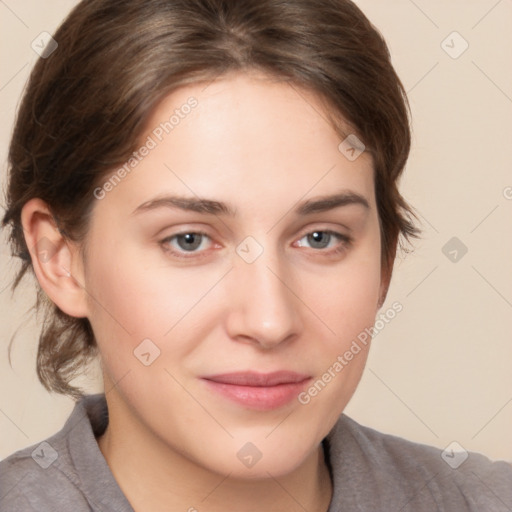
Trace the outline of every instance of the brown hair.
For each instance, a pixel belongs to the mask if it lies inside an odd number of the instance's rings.
[[[343,135],[340,119],[362,140],[373,157],[376,193],[382,240],[382,265],[390,274],[400,234],[406,239],[418,233],[411,220],[412,211],[398,191],[397,185],[410,151],[409,109],[404,89],[392,66],[388,49],[382,37],[355,4],[347,0],[83,0],[73,10],[54,35],[59,47],[51,55],[40,58],[32,71],[18,114],[9,152],[9,176],[6,211],[2,224],[11,226],[10,240],[13,254],[22,258],[22,265],[13,285],[14,290],[32,264],[20,221],[21,209],[29,199],[39,197],[47,203],[59,228],[70,240],[84,242],[94,199],[93,190],[113,168],[124,163],[134,150],[150,113],[163,98],[173,90],[189,83],[212,80],[229,72],[255,69],[313,91],[330,107],[326,112],[335,128]],[[37,363],[38,378],[47,389],[79,397],[81,391],[69,383],[82,365],[96,354],[96,343],[88,318],[71,318],[49,301],[38,285],[36,308],[44,305],[45,319],[40,336]]]

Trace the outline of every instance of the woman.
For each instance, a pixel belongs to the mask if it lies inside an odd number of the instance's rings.
[[[45,442],[16,453],[0,464],[5,510],[165,510],[310,511],[367,510],[505,510],[512,505],[512,468],[474,453],[455,470],[444,462],[439,450],[375,432],[342,415],[361,377],[371,340],[368,335],[386,296],[399,239],[417,235],[410,209],[396,188],[410,149],[407,101],[381,36],[352,2],[348,1],[102,0],[80,2],[54,36],[56,42],[34,68],[19,113],[9,153],[10,174],[4,225],[11,225],[13,252],[24,259],[18,281],[28,269],[38,278],[40,304],[46,308],[38,355],[38,374],[45,387],[80,399],[63,430]],[[97,354],[101,361],[106,393],[83,397],[71,381],[82,366]]]

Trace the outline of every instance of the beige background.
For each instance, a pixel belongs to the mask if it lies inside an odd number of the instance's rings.
[[[395,66],[409,94],[413,112],[414,139],[412,153],[402,185],[403,193],[422,215],[424,235],[414,252],[397,260],[394,279],[383,312],[396,300],[403,304],[403,311],[376,336],[364,378],[346,412],[358,421],[380,430],[443,448],[455,440],[468,450],[480,451],[492,458],[512,459],[512,199],[512,0],[358,0],[358,4],[384,35],[389,44]],[[35,296],[30,280],[12,297],[8,287],[16,264],[9,257],[5,240],[0,246],[2,273],[0,285],[0,378],[0,458],[49,436],[61,428],[73,405],[72,400],[47,393],[37,381],[34,367],[38,328],[32,314],[27,312]],[[43,31],[53,32],[76,1],[68,0],[0,0],[1,48],[0,94],[2,121],[0,128],[0,157],[3,180],[5,173],[6,149],[21,91],[36,57],[30,43]],[[467,247],[468,253],[454,263],[441,250],[453,236]],[[463,41],[458,35],[447,37],[456,30],[470,46],[459,58],[450,57],[463,48]],[[7,355],[9,340],[19,327],[9,366]],[[86,382],[90,391],[99,390],[99,383],[92,378]]]

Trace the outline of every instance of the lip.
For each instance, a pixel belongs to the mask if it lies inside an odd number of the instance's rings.
[[[312,376],[288,371],[278,371],[273,373],[242,372],[228,373],[202,377],[202,379],[210,389],[230,400],[249,408],[259,410],[269,410],[282,407],[297,397]]]

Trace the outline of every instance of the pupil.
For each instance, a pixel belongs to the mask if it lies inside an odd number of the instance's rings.
[[[326,246],[326,242],[321,242],[324,237],[328,238],[328,234],[324,232],[314,232],[310,235],[313,240],[313,241],[312,245],[315,246],[315,244],[320,244],[321,248],[325,247]]]
[[[179,243],[182,249],[188,250],[197,248],[200,244],[200,241],[201,235],[199,235],[191,233],[187,233],[187,234],[182,235],[178,238],[178,242],[183,239],[184,243],[184,244]]]

